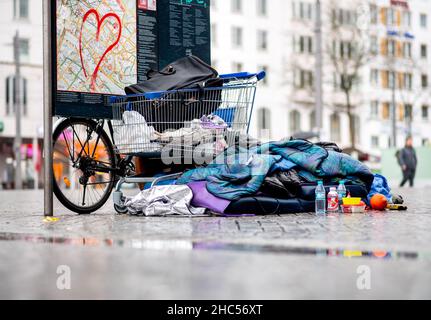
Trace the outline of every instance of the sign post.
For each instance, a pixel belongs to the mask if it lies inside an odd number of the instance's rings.
[[[55,0],[49,1],[43,0],[44,24],[44,148],[45,216],[53,216],[53,188],[55,182],[52,169],[53,165],[52,117],[95,119],[113,119],[113,113],[110,101],[113,96],[123,96],[126,87],[146,80],[149,70],[161,70],[171,62],[189,55],[194,55],[211,64],[210,17],[210,0],[120,0],[114,1],[92,0]]]
[[[52,131],[53,127],[52,122],[53,109],[52,90],[53,79],[52,40],[52,1],[43,1],[43,17],[44,47],[44,127],[44,207],[44,215],[47,217],[51,217],[54,215],[53,210],[53,172],[52,170],[53,160],[52,156],[53,152]]]

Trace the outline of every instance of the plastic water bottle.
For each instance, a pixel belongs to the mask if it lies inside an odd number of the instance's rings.
[[[315,191],[316,200],[315,201],[315,208],[316,214],[320,215],[324,215],[326,212],[326,193],[325,189],[323,185],[323,181],[318,181],[318,185]]]
[[[339,208],[338,195],[337,190],[335,187],[331,187],[330,190],[330,192],[328,194],[328,205],[327,210],[332,213],[334,212],[338,212]]]
[[[347,191],[345,185],[345,181],[343,180],[341,180],[337,189],[338,196],[338,200],[340,209],[340,211],[342,211],[342,207],[341,206],[343,203],[343,197],[344,199],[347,195]]]

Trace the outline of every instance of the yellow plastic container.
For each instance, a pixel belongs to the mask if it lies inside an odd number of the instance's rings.
[[[361,198],[343,198],[343,205],[350,206],[356,206],[360,205],[360,204],[362,200]]]

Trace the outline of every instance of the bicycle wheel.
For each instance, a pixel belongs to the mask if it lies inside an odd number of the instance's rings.
[[[53,189],[56,196],[61,203],[67,208],[79,214],[89,214],[99,209],[106,203],[113,189],[116,177],[113,171],[116,164],[116,160],[112,143],[105,131],[101,128],[97,129],[97,123],[91,120],[79,119],[67,119],[60,124],[54,132],[53,141],[53,162],[54,180]]]

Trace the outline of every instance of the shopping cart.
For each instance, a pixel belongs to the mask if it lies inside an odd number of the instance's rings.
[[[187,169],[207,164],[228,147],[237,144],[241,136],[248,133],[254,105],[257,83],[265,77],[265,73],[239,73],[220,76],[220,86],[157,92],[119,97],[113,97],[110,102],[113,112],[113,120],[94,120],[69,118],[63,119],[54,132],[54,192],[61,203],[78,214],[92,213],[104,205],[115,187],[113,197],[115,210],[121,214],[127,211],[122,189],[125,184],[145,184],[151,187],[177,178]],[[133,158],[147,159],[153,169],[137,176]],[[109,128],[110,137],[104,128]]]

